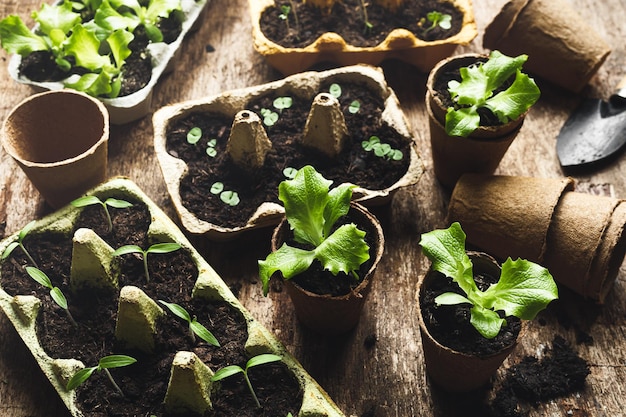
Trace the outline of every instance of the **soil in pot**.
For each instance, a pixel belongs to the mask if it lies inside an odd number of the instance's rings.
[[[146,49],[149,42],[143,26],[138,26],[133,33],[135,38],[129,45],[131,53],[122,69],[122,82],[119,97],[129,95],[145,87],[151,79],[152,73],[152,67],[151,58]],[[68,73],[60,70],[55,62],[54,57],[49,51],[37,51],[21,58],[19,73],[29,79],[36,82],[51,82],[63,80],[73,74],[83,75],[84,69],[74,65],[73,58],[69,58],[73,66]],[[165,43],[171,43],[181,34],[182,27],[180,19],[173,15],[161,20],[157,25],[162,32]],[[92,16],[82,16],[84,22],[93,18]]]
[[[346,122],[349,136],[345,149],[335,160],[298,144],[297,137],[302,136],[307,117],[315,95],[305,99],[292,94],[293,103],[291,107],[283,110],[276,124],[266,129],[272,148],[266,156],[264,165],[252,173],[245,173],[233,163],[225,150],[233,119],[217,113],[192,113],[174,122],[168,127],[166,148],[169,154],[185,161],[188,166],[188,174],[181,180],[180,192],[183,205],[199,219],[225,227],[242,227],[263,202],[274,202],[280,205],[277,192],[279,183],[285,179],[283,171],[287,166],[298,169],[307,164],[314,166],[324,177],[333,180],[335,186],[346,181],[367,189],[385,189],[396,182],[408,171],[411,141],[383,122],[381,116],[385,104],[365,84],[341,82],[342,94],[339,99]],[[382,141],[403,152],[403,158],[398,161],[382,158],[364,150],[360,143],[373,135],[378,136]],[[211,194],[209,190],[216,181],[222,182],[227,189],[236,190],[241,202],[233,208],[220,200],[219,196]],[[277,93],[271,93],[254,99],[244,107],[258,114],[262,108],[270,109]],[[203,134],[202,139],[195,146],[187,143],[187,134],[192,127],[201,127]],[[206,143],[209,138],[215,138],[217,155],[212,159],[206,155]],[[353,114],[348,109],[353,100],[359,100],[360,110]],[[330,84],[334,82],[331,77],[322,84],[319,92],[328,92]]]
[[[521,328],[521,321],[517,317],[511,316],[505,317],[507,324],[494,339],[486,339],[470,324],[470,311],[471,307],[468,303],[449,306],[437,306],[434,300],[437,296],[445,292],[453,292],[464,295],[459,286],[448,277],[436,271],[432,271],[428,273],[436,274],[420,292],[420,304],[425,325],[434,339],[442,345],[457,351],[480,357],[487,357],[512,345],[516,340]],[[479,289],[484,292],[491,284],[495,284],[499,277],[483,274],[475,274],[474,279]]]
[[[70,324],[64,311],[53,302],[47,291],[24,273],[23,268],[28,262],[21,249],[16,249],[2,265],[2,288],[10,294],[34,294],[43,301],[37,320],[37,333],[43,348],[51,357],[80,359],[87,366],[94,366],[101,357],[116,352],[135,357],[141,365],[111,370],[125,394],[124,398],[118,395],[102,373],[97,373],[77,389],[79,406],[85,415],[96,417],[148,415],[167,416],[162,404],[166,392],[172,360],[176,351],[184,350],[193,352],[213,370],[232,364],[243,366],[248,358],[244,348],[247,337],[247,323],[241,313],[228,304],[221,301],[212,302],[191,298],[191,290],[198,274],[194,261],[184,249],[168,254],[151,254],[148,258],[150,282],[146,284],[141,260],[131,254],[122,256],[120,264],[120,285],[134,285],[143,289],[150,297],[178,303],[207,325],[222,345],[218,348],[203,342],[193,344],[190,339],[187,325],[170,314],[161,318],[157,325],[155,352],[151,354],[131,350],[119,345],[114,336],[119,293],[115,290],[95,292],[87,289],[73,294],[68,287],[72,247],[71,236],[63,236],[57,232],[38,235],[27,235],[24,244],[39,266],[66,295],[71,313],[79,324],[77,328]],[[277,362],[250,371],[250,377],[262,404],[262,409],[257,409],[243,379],[231,378],[222,382],[212,399],[216,415],[225,416],[270,416],[296,414],[302,401],[299,383],[283,362]],[[150,223],[150,214],[145,205],[136,204],[127,209],[110,209],[115,231],[106,236],[119,244],[139,244],[146,241],[147,229]],[[93,226],[95,230],[108,229],[101,207],[87,207],[82,213],[77,227]]]
[[[310,4],[303,4],[303,0],[295,0],[291,2],[275,0],[276,6],[267,8],[262,14],[260,22],[261,31],[270,40],[283,47],[302,48],[314,42],[318,37],[327,32],[336,32],[350,45],[360,47],[373,47],[383,42],[392,30],[401,28],[410,31],[416,38],[428,41],[446,39],[458,33],[462,27],[463,15],[454,5],[446,1],[432,0],[406,0],[405,4],[394,12],[379,5],[368,2],[367,15],[372,27],[368,29],[365,24],[361,0],[350,0],[336,1],[329,15]],[[437,26],[431,30],[424,30],[431,25],[426,19],[427,13],[437,11],[451,16],[451,29],[443,29]],[[293,9],[289,14],[289,31],[284,19],[279,17],[282,13],[281,6],[285,5],[290,6],[290,2],[295,6],[298,22],[296,23]],[[426,20],[421,26],[417,23],[422,19]]]

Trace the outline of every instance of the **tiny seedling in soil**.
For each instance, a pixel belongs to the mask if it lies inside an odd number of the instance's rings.
[[[262,108],[261,110],[260,108],[260,113],[263,118],[263,122],[267,127],[271,127],[272,126],[278,121],[279,117],[278,113],[266,108]]]
[[[369,21],[367,9],[367,4],[365,0],[360,0],[361,8],[363,16],[363,19],[365,27],[364,32],[365,34],[369,34],[373,28],[373,24]]]
[[[67,300],[61,289],[53,285],[49,277],[42,271],[36,267],[28,266],[26,269],[27,274],[36,281],[43,286],[50,290],[50,295],[54,302],[63,309],[64,309],[71,323],[77,328],[78,325],[71,314],[69,310]]]
[[[288,33],[290,29],[289,22],[289,15],[291,11],[291,7],[288,5],[281,5],[280,10],[281,8],[281,12],[278,17],[282,20],[284,20],[286,24],[287,29]]]
[[[229,205],[234,207],[240,203],[240,199],[238,193],[235,191],[228,190],[224,190],[224,184],[221,182],[214,182],[210,189],[210,192],[215,195],[219,195],[222,202]]]
[[[451,278],[460,288],[465,295],[452,292],[446,292],[434,298],[437,305],[455,305],[465,303],[472,305],[470,312],[470,322],[479,333],[488,340],[497,336],[506,321],[497,312],[502,310],[506,316],[513,316],[526,320],[531,320],[553,300],[558,298],[558,290],[553,278],[547,269],[535,263],[521,259],[514,261],[509,257],[502,265],[500,277],[497,283],[482,291],[478,288],[474,279],[472,262],[465,250],[465,242],[466,236],[459,223],[455,222],[447,229],[435,230],[421,235],[420,244],[425,255],[431,260],[433,269]]]
[[[291,179],[295,178],[295,177],[297,173],[297,169],[296,169],[292,167],[287,167],[283,170],[283,174],[286,178]]]
[[[273,362],[279,361],[282,359],[280,356],[272,354],[261,354],[248,359],[244,369],[237,365],[231,365],[220,369],[211,377],[211,381],[218,381],[239,373],[242,373],[245,379],[247,385],[251,393],[258,408],[261,408],[259,401],[253,388],[248,375],[248,370],[253,367]]]
[[[329,94],[330,94],[337,99],[341,96],[342,92],[342,89],[340,85],[336,83],[334,83],[329,86]]]
[[[84,368],[75,373],[68,382],[66,388],[69,391],[73,390],[79,386],[89,378],[95,371],[104,371],[116,391],[122,396],[124,396],[123,392],[110,373],[109,369],[127,366],[137,362],[135,358],[124,355],[110,355],[100,359],[97,366]]]
[[[111,232],[113,228],[112,219],[108,207],[113,207],[119,209],[131,207],[133,204],[127,201],[119,199],[111,198],[107,198],[104,202],[96,196],[84,196],[86,197],[81,197],[71,202],[72,206],[79,208],[98,204],[102,206],[105,212],[108,224],[108,231]]]
[[[377,157],[385,158],[389,160],[393,160],[398,161],[403,158],[403,154],[400,150],[394,149],[388,144],[381,142],[379,136],[371,136],[368,141],[362,141],[362,146],[365,151],[369,152],[373,151]]]
[[[189,144],[194,144],[194,145],[200,140],[202,136],[202,132],[201,128],[197,127],[193,127],[188,132],[186,137]]]
[[[159,243],[152,245],[146,250],[144,250],[140,247],[136,245],[126,245],[121,247],[114,251],[113,256],[119,256],[127,254],[136,253],[141,254],[143,259],[144,271],[146,277],[146,281],[149,282],[150,281],[147,258],[149,253],[160,254],[164,254],[172,252],[179,250],[182,246],[177,243]]]
[[[196,344],[196,335],[206,342],[214,346],[219,347],[220,345],[218,341],[212,333],[204,326],[198,322],[196,316],[192,317],[183,307],[177,304],[159,300],[160,303],[166,307],[171,312],[178,317],[186,321],[189,326],[189,331],[192,343]]]
[[[215,147],[217,143],[217,139],[213,138],[214,139],[210,139],[207,143],[206,154],[212,158],[216,156],[217,155],[217,151]]]
[[[287,109],[291,107],[293,103],[293,99],[291,97],[287,96],[282,96],[284,97],[278,97],[273,101],[273,105],[281,114],[282,110]]]
[[[289,279],[308,270],[315,259],[319,260],[325,269],[329,270],[335,276],[340,272],[351,274],[358,280],[357,269],[370,258],[369,247],[365,241],[365,231],[359,230],[354,223],[345,224],[333,231],[333,227],[340,218],[348,214],[354,184],[343,184],[329,191],[331,181],[326,179],[311,166],[307,165],[298,171],[294,179],[282,181],[279,185],[279,198],[284,204],[286,217],[293,231],[295,241],[313,249],[309,250],[297,247],[292,247],[284,243],[278,250],[271,253],[263,260],[258,261],[260,278],[263,286],[263,294],[267,296],[269,289],[269,280],[274,273],[280,270],[284,279]]]
[[[534,80],[521,72],[522,65],[526,62],[528,55],[521,55],[514,57],[509,57],[495,50],[490,53],[488,61],[460,68],[461,82],[453,80],[448,83],[448,90],[455,105],[447,109],[445,124],[445,128],[448,135],[466,137],[480,126],[480,120],[479,109],[488,109],[504,124],[516,119],[528,110],[539,98],[540,92]],[[502,86],[514,75],[514,80],[508,88],[494,95],[495,91]]]
[[[349,113],[354,114],[358,113],[360,109],[361,105],[359,101],[357,100],[355,100],[351,102],[348,108]]]
[[[451,15],[442,13],[437,11],[432,11],[427,13],[427,17],[420,20],[420,26],[424,26],[427,20],[431,25],[425,28],[422,33],[424,37],[429,32],[438,27],[444,30],[449,30],[451,27]]]
[[[1,259],[3,260],[9,257],[12,252],[18,247],[20,248],[31,263],[36,267],[38,267],[37,263],[34,260],[23,244],[23,241],[35,224],[35,221],[32,221],[19,231],[18,236],[18,240],[10,243],[6,248],[3,253]]]

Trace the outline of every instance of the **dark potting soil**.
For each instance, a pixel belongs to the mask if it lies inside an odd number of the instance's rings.
[[[524,409],[525,405],[535,406],[542,402],[546,402],[582,390],[585,384],[586,378],[590,372],[588,363],[575,352],[565,339],[557,335],[552,342],[552,348],[547,350],[541,359],[533,356],[526,356],[517,364],[509,368],[502,384],[497,391],[494,399],[489,405],[488,415],[500,417],[522,417],[528,414]]]
[[[223,302],[191,298],[191,293],[198,271],[190,254],[184,248],[169,254],[149,254],[148,259],[150,281],[146,282],[142,260],[133,254],[122,255],[118,264],[120,286],[136,285],[155,300],[163,300],[179,304],[213,333],[220,343],[219,349],[202,341],[192,343],[187,324],[170,313],[158,320],[154,353],[146,353],[132,349],[115,340],[115,322],[118,304],[119,290],[82,287],[73,291],[69,286],[72,245],[71,237],[56,233],[28,234],[23,243],[39,266],[62,291],[67,298],[70,311],[79,326],[73,326],[64,311],[53,302],[46,289],[27,276],[23,268],[30,264],[21,249],[17,248],[2,264],[1,286],[9,294],[35,295],[42,300],[36,328],[42,347],[53,358],[77,358],[87,366],[95,366],[101,357],[114,353],[131,355],[139,361],[131,366],[110,370],[125,396],[117,394],[103,373],[97,372],[77,389],[79,408],[90,417],[168,415],[162,404],[166,392],[172,360],[177,351],[192,351],[213,370],[232,364],[245,366],[248,356],[244,348],[247,337],[247,322],[240,312]],[[263,408],[257,409],[243,379],[232,377],[222,382],[212,396],[215,414],[221,416],[283,416],[290,412],[296,415],[302,401],[298,381],[282,361],[252,369],[249,374]],[[136,244],[146,248],[150,214],[145,205],[135,203],[131,208],[110,209],[114,232],[109,232],[103,209],[92,205],[82,210],[76,227],[92,227],[116,247],[126,244]]]
[[[343,92],[339,99],[349,133],[348,144],[338,158],[332,160],[316,151],[302,146],[297,142],[302,135],[314,96],[303,98],[287,92],[283,94],[292,96],[293,106],[282,111],[276,124],[265,129],[272,145],[261,168],[250,172],[235,165],[226,151],[226,145],[234,119],[215,113],[193,113],[176,121],[168,127],[166,145],[168,153],[185,161],[189,171],[181,181],[180,194],[184,206],[199,219],[224,227],[242,227],[263,202],[273,202],[281,204],[278,198],[278,184],[285,179],[283,171],[287,166],[298,169],[308,164],[313,166],[326,178],[334,181],[335,186],[347,181],[370,190],[383,189],[392,185],[408,171],[411,139],[403,136],[382,121],[381,115],[384,108],[383,100],[363,84],[339,82]],[[382,141],[403,152],[403,158],[399,161],[387,160],[364,150],[360,143],[374,134]],[[214,182],[223,182],[225,189],[237,191],[241,201],[237,206],[231,207],[209,191]],[[259,114],[262,108],[273,109],[272,101],[278,96],[274,93],[252,99],[244,108]],[[202,128],[202,138],[194,145],[188,143],[186,137],[192,127]],[[207,142],[211,139],[216,139],[216,155],[213,159],[206,154]],[[353,114],[348,111],[349,104],[358,99],[361,105],[359,112]],[[321,87],[321,92],[327,92],[334,79],[328,79]]]
[[[394,12],[371,2],[367,2],[367,18],[372,28],[366,27],[361,0],[347,0],[337,1],[329,14],[309,4],[304,4],[303,0],[286,1],[276,0],[274,7],[270,7],[263,12],[260,23],[262,33],[270,40],[284,47],[295,48],[303,48],[311,44],[325,32],[334,32],[340,35],[349,45],[361,47],[373,47],[384,41],[392,30],[401,28],[410,31],[419,39],[429,41],[445,39],[455,35],[461,30],[464,15],[451,2],[436,0],[406,0],[404,5]],[[434,10],[451,16],[451,29],[443,29],[438,26],[428,30],[431,25],[425,16]],[[288,22],[279,16],[283,13],[281,7],[294,5],[288,16]]]
[[[126,96],[140,90],[148,84],[152,75],[152,63],[151,58],[146,49],[149,42],[143,26],[138,26],[133,33],[135,37],[129,45],[131,52],[122,69],[122,82],[119,97]],[[55,62],[52,53],[48,51],[37,51],[22,57],[19,68],[19,73],[29,79],[36,82],[56,82],[65,79],[74,74],[83,75],[86,69],[76,66],[73,56],[66,59],[73,65],[67,73],[60,69]],[[162,19],[157,25],[163,34],[163,42],[170,44],[179,37],[182,30],[182,23],[177,15],[173,13],[170,17]],[[85,15],[82,21],[87,21],[94,17]]]
[[[505,317],[506,323],[496,337],[492,339],[485,339],[470,323],[470,312],[471,306],[468,304],[448,305],[437,306],[434,300],[439,295],[445,292],[454,292],[462,295],[464,294],[458,285],[450,278],[436,271],[428,271],[434,275],[431,279],[424,281],[428,284],[422,289],[420,295],[420,304],[425,325],[434,339],[441,344],[454,350],[481,357],[485,357],[498,352],[512,345],[516,340],[521,328],[521,322],[517,317],[511,316]],[[485,274],[475,274],[474,279],[478,287],[484,291],[491,284],[495,283],[499,277],[495,277]]]

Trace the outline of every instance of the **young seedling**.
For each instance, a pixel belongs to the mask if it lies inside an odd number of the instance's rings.
[[[99,204],[103,208],[105,212],[108,224],[108,231],[111,232],[113,228],[112,219],[108,207],[113,207],[119,209],[131,207],[133,204],[127,201],[119,199],[111,198],[107,198],[104,202],[96,196],[85,196],[72,201],[71,205],[78,208]]]
[[[89,378],[95,371],[104,371],[116,391],[122,396],[125,395],[110,373],[109,369],[118,368],[133,364],[137,362],[136,358],[124,355],[110,355],[100,359],[97,366],[84,368],[75,373],[68,382],[66,388],[69,391],[74,390]]]
[[[210,187],[210,192],[215,195],[219,195],[221,200],[226,204],[234,207],[240,203],[240,199],[238,193],[235,191],[228,190],[224,190],[224,184],[221,182],[216,182]]]
[[[266,126],[270,127],[274,125],[278,120],[279,118],[279,114],[271,110],[266,108],[262,108],[260,111],[260,114],[263,118],[263,122]]]
[[[342,94],[342,89],[340,85],[336,83],[334,83],[329,86],[329,94],[338,99]]]
[[[67,300],[61,290],[57,287],[53,285],[50,279],[44,272],[37,268],[31,266],[27,266],[26,271],[30,277],[43,286],[50,290],[50,295],[54,302],[63,309],[64,309],[71,323],[76,327],[78,326],[72,315],[69,310]]]
[[[12,252],[18,247],[20,248],[28,259],[34,266],[38,268],[37,264],[32,257],[25,247],[23,241],[35,224],[35,221],[31,221],[19,231],[18,236],[18,240],[10,243],[5,249],[2,255],[1,259],[3,260],[9,257]]]
[[[358,280],[357,271],[361,265],[370,258],[369,247],[364,239],[365,233],[353,223],[342,225],[333,232],[333,227],[337,221],[348,213],[354,185],[344,184],[329,191],[332,181],[327,180],[311,166],[306,166],[298,171],[294,179],[281,182],[279,186],[279,198],[284,204],[286,217],[293,231],[295,240],[299,243],[313,247],[309,250],[290,246],[285,243],[276,251],[269,254],[265,260],[258,261],[260,278],[263,286],[263,294],[267,296],[269,289],[269,280],[276,271],[281,270],[284,279],[289,279],[307,270],[316,259],[335,276],[340,272],[351,274]]]
[[[273,101],[273,105],[281,114],[284,109],[287,109],[291,107],[293,103],[293,99],[291,97],[287,96],[282,96],[284,97],[278,97]]]
[[[379,136],[371,136],[368,141],[363,141],[362,144],[363,149],[368,152],[373,151],[377,157],[385,158],[389,160],[395,160],[397,161],[403,159],[403,154],[400,150],[394,149],[388,144],[381,142]]]
[[[366,0],[360,0],[361,8],[363,16],[364,24],[365,27],[364,32],[365,34],[369,34],[373,28],[373,24],[369,21],[367,9],[367,5]]]
[[[291,6],[287,5],[281,5],[280,10],[281,8],[281,12],[278,17],[280,19],[285,21],[287,29],[288,33],[290,29],[289,20],[289,15],[291,11]]]
[[[170,253],[180,249],[182,246],[177,243],[159,243],[152,245],[146,250],[144,250],[140,247],[136,245],[126,245],[121,247],[114,251],[113,256],[120,256],[125,254],[136,253],[141,254],[143,260],[144,272],[146,277],[146,281],[150,283],[150,279],[147,260],[149,253],[157,254],[161,254]]]
[[[202,132],[201,128],[197,127],[192,127],[187,134],[186,138],[188,143],[194,145],[200,140],[202,136]]]
[[[495,50],[490,53],[488,61],[466,67],[460,68],[461,82],[453,80],[448,83],[448,91],[456,105],[447,109],[445,124],[445,128],[448,135],[466,137],[479,127],[480,121],[479,108],[489,109],[498,119],[502,123],[506,123],[517,118],[528,110],[539,98],[540,92],[534,80],[521,72],[521,67],[527,59],[527,54],[511,58]],[[506,82],[514,75],[514,81],[507,89],[494,95],[494,92]]]
[[[217,143],[217,139],[213,138],[214,139],[210,139],[207,143],[206,153],[209,157],[213,158],[217,155],[217,151],[215,147]]]
[[[283,174],[286,178],[291,179],[295,178],[295,177],[297,173],[297,169],[296,169],[292,167],[287,167],[283,170]]]
[[[192,317],[183,307],[177,304],[159,300],[159,302],[165,306],[171,312],[188,323],[189,327],[189,331],[192,343],[196,344],[196,335],[206,342],[214,346],[219,347],[220,345],[218,341],[212,333],[204,326],[198,322],[196,316]]]
[[[248,375],[248,370],[253,367],[268,363],[280,361],[282,359],[280,356],[272,354],[261,354],[248,359],[244,369],[237,365],[231,365],[220,369],[211,377],[211,381],[218,381],[239,373],[242,373],[244,377],[249,390],[252,395],[257,406],[257,408],[262,408],[253,388]]]
[[[439,27],[444,30],[449,30],[451,27],[451,15],[442,13],[437,11],[430,11],[427,15],[425,20],[431,23],[431,25],[423,29],[422,35],[425,36],[431,31],[437,27]],[[423,26],[425,23],[424,19],[420,19],[420,24]]]
[[[467,303],[471,305],[470,322],[483,337],[491,339],[498,335],[506,320],[499,315],[497,311],[503,311],[506,316],[513,316],[526,320],[531,320],[553,300],[558,298],[558,290],[553,278],[547,269],[535,263],[521,259],[514,261],[509,257],[502,265],[501,274],[497,283],[482,292],[476,285],[473,275],[473,265],[465,249],[466,236],[459,223],[455,222],[447,229],[435,230],[421,235],[420,244],[425,255],[431,260],[433,269],[440,272],[458,284],[465,296],[452,292],[444,293],[435,298],[436,305],[453,305]]]
[[[349,113],[354,114],[358,113],[360,111],[361,105],[359,101],[357,100],[355,100],[351,102],[348,108]]]

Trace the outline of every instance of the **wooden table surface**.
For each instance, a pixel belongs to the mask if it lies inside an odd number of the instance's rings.
[[[429,267],[418,246],[420,234],[443,226],[449,194],[441,189],[433,175],[424,97],[426,75],[403,63],[387,62],[382,65],[390,85],[396,90],[427,168],[418,185],[399,191],[388,207],[376,210],[387,236],[386,252],[358,327],[348,336],[324,340],[298,326],[287,293],[273,293],[264,299],[257,276],[256,262],[269,252],[270,229],[253,232],[231,242],[218,243],[196,238],[191,240],[227,283],[239,291],[239,298],[255,317],[276,334],[348,416],[390,417],[479,415],[474,404],[467,397],[445,394],[431,386],[425,375],[414,297],[417,279]],[[626,410],[626,269],[624,265],[605,305],[598,307],[563,289],[558,306],[530,324],[530,331],[496,376],[502,378],[506,367],[516,363],[525,355],[534,355],[561,334],[590,365],[590,371],[584,391],[530,409],[530,416],[625,416]],[[282,77],[253,50],[247,0],[211,0],[198,31],[189,35],[173,73],[162,79],[155,91],[153,109],[168,104],[271,81]],[[582,96],[608,97],[626,70],[626,2],[622,0],[568,0],[609,44],[613,52],[583,92],[578,95],[541,82],[542,98],[529,114],[521,132],[505,156],[497,172],[503,174],[548,177],[563,177],[555,149],[555,136]],[[5,316],[0,313],[0,415],[8,417],[41,416],[65,416],[69,415]],[[177,221],[153,149],[153,129],[149,115],[139,121],[112,129],[109,150],[109,174],[129,176],[168,214]],[[0,237],[51,211],[14,161],[2,150],[0,154]],[[617,197],[626,197],[626,158],[622,157],[602,169],[573,175],[582,183],[611,184]],[[7,73],[8,55],[2,50],[0,68],[0,120],[4,120],[11,108],[34,91],[14,82]],[[456,53],[482,51],[482,32],[506,0],[474,0],[474,9],[479,35],[470,45],[457,49]],[[0,17],[18,13],[31,26],[30,12],[39,6],[40,0],[4,0],[0,2]],[[583,332],[593,337],[593,343],[576,343],[576,335]],[[377,338],[374,346],[364,343],[371,334]],[[209,44],[215,51],[206,52]]]

